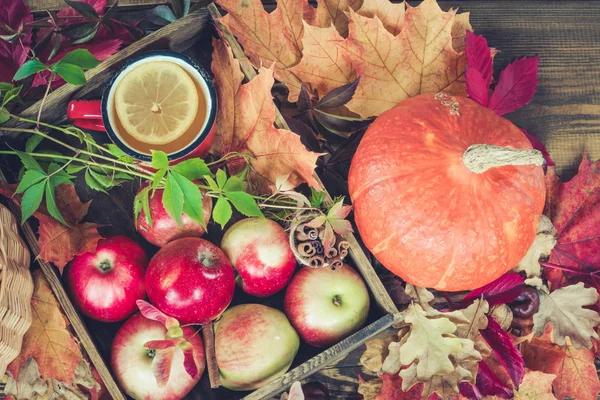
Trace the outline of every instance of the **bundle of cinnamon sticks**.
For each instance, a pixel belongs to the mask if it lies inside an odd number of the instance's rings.
[[[307,227],[305,223],[300,223],[292,227],[293,247],[294,252],[301,262],[307,266],[314,268],[329,267],[333,269],[343,266],[343,259],[348,255],[349,243],[336,234],[336,242],[326,253],[322,241],[325,229],[324,225],[318,228]]]

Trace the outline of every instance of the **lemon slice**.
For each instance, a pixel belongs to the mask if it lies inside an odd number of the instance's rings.
[[[198,92],[194,82],[183,68],[172,62],[164,61],[155,61],[145,63],[134,68],[124,76],[116,89],[115,96],[115,107],[120,121],[124,129],[134,138],[145,143],[159,145],[170,143],[184,134],[193,123],[198,111]]]

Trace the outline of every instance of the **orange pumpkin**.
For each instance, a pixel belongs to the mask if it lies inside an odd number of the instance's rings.
[[[436,94],[425,94],[406,100],[377,118],[365,134],[352,161],[349,176],[349,190],[354,206],[355,220],[364,243],[385,267],[408,282],[418,286],[448,291],[471,290],[487,284],[514,267],[524,256],[535,239],[538,221],[544,207],[545,195],[543,156],[530,143],[521,131],[506,119],[467,98]]]

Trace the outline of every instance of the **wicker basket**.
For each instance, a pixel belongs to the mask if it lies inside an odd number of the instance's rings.
[[[20,352],[24,334],[30,326],[32,321],[31,299],[33,291],[33,280],[29,269],[30,263],[30,252],[20,237],[17,222],[13,214],[4,206],[0,204],[0,378],[4,375],[8,365]]]

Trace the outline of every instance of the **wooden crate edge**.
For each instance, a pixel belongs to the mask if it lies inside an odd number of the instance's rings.
[[[398,310],[369,261],[366,255],[353,234],[349,234],[344,237],[350,242],[350,255],[356,264],[366,282],[374,296],[379,307],[385,312],[396,316],[400,315]],[[232,50],[234,56],[240,63],[241,69],[245,76],[249,80],[254,78],[257,74],[254,68],[247,59],[241,47],[235,38],[228,30],[225,26],[218,21],[222,16],[214,2],[207,6],[213,20],[223,37],[228,43]],[[275,107],[276,118],[275,121],[275,127],[282,129],[290,129],[277,107]],[[325,193],[325,203],[331,204],[333,201],[326,188],[318,175],[314,172],[314,177]]]
[[[366,341],[382,332],[397,322],[397,317],[389,313],[379,319],[319,354],[289,371],[279,378],[265,385],[244,397],[244,400],[254,400],[267,399],[280,393],[289,388],[295,381],[299,381],[317,372],[327,366],[340,360],[351,352],[359,347]]]

